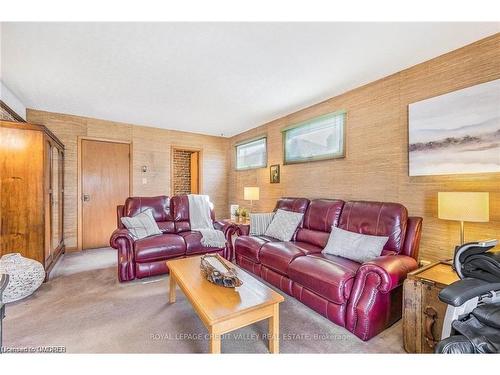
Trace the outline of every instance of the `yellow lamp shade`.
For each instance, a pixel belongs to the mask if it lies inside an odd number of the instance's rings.
[[[463,222],[489,222],[489,192],[438,192],[438,216],[440,219],[460,221]]]
[[[259,200],[259,187],[244,187],[244,200],[248,200],[252,201]]]

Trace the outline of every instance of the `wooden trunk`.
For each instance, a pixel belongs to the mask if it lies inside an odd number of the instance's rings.
[[[63,171],[64,161],[64,146],[49,130],[42,126],[16,122],[0,121],[0,255],[17,252],[24,256],[38,261],[44,265],[47,275],[64,249],[63,230],[63,223],[64,175]]]
[[[438,297],[439,293],[443,288],[457,280],[458,276],[449,264],[443,262],[439,262],[417,270],[409,274],[404,283],[403,298],[403,325],[404,347],[407,352],[412,353],[433,353],[436,344],[440,341],[443,322],[447,307],[445,303],[441,302]]]

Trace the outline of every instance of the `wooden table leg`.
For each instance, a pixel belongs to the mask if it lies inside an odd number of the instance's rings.
[[[273,307],[273,315],[268,319],[269,323],[269,349],[270,353],[274,353],[279,354],[279,305],[277,302]]]
[[[169,302],[171,303],[175,303],[176,299],[176,281],[174,276],[171,272],[169,278]]]
[[[211,354],[220,354],[221,352],[221,335],[216,332],[213,328],[209,330],[210,338],[209,348]]]

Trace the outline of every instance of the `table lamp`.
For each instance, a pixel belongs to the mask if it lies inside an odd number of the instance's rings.
[[[489,222],[489,192],[438,192],[438,219],[460,221],[460,245],[464,244],[464,222]]]
[[[260,192],[259,187],[244,187],[244,200],[250,200],[250,212],[252,211],[253,201],[258,200],[259,200],[260,195],[259,192]]]

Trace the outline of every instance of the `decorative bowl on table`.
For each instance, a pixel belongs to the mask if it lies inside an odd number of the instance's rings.
[[[217,254],[208,254],[201,257],[200,268],[202,273],[207,280],[217,285],[229,288],[235,288],[241,286],[243,283],[237,276],[235,268],[230,267],[226,264],[221,256]]]

